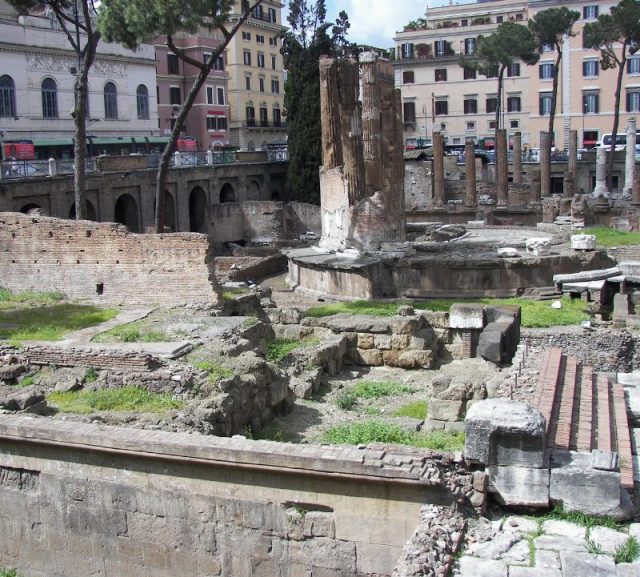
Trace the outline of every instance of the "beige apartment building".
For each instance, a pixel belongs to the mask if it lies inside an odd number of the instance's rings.
[[[284,74],[283,59],[280,53],[282,45],[281,33],[287,28],[282,24],[282,3],[276,0],[265,0],[245,23],[230,43],[226,53],[228,79],[230,143],[244,150],[265,150],[268,144],[281,143],[286,140],[286,123],[284,117]],[[241,8],[249,4],[247,0],[238,0],[230,17],[231,21],[239,15]]]
[[[396,35],[395,83],[401,90],[403,103],[405,142],[406,147],[430,145],[433,131],[442,131],[448,146],[462,146],[465,141],[492,138],[495,127],[495,111],[497,91],[497,78],[488,78],[463,69],[458,63],[462,55],[473,56],[478,36],[492,34],[500,23],[510,21],[525,24],[537,11],[563,5],[580,13],[580,18],[574,27],[575,36],[565,39],[560,75],[555,125],[556,147],[567,148],[569,130],[578,130],[579,147],[591,147],[612,128],[616,70],[600,70],[598,51],[584,49],[582,35],[583,26],[607,11],[618,2],[595,0],[490,0],[460,5],[451,5],[426,9],[426,26],[413,30],[406,29]],[[539,146],[539,132],[547,129],[555,51],[543,52],[539,63],[533,67],[517,61],[505,76],[500,125],[511,135],[521,131],[523,144],[530,148]],[[631,58],[624,75],[620,130],[624,131],[627,119],[640,111],[640,55]]]

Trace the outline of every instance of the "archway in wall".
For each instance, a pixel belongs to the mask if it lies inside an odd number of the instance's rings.
[[[85,220],[97,221],[97,213],[92,203],[88,200],[86,200],[85,211]],[[75,220],[76,216],[76,206],[75,201],[71,206],[69,213],[69,219]]]
[[[197,186],[191,191],[189,198],[189,214],[190,232],[197,232],[207,234],[206,210],[207,202],[205,191],[201,187]]]
[[[233,187],[230,183],[225,183],[222,188],[220,194],[220,203],[225,203],[236,202],[236,198],[235,191]]]
[[[136,233],[140,232],[137,204],[134,198],[130,194],[124,193],[117,199],[114,210],[114,220],[117,222],[127,226],[130,231]]]
[[[260,196],[260,183],[254,179],[249,182],[247,198],[249,200],[259,200]]]
[[[20,209],[21,214],[22,213],[27,214],[38,214],[42,210],[41,206],[35,203],[29,203],[25,205]]]

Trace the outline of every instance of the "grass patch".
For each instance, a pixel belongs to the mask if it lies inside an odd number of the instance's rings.
[[[383,443],[398,444],[445,451],[452,451],[461,449],[464,445],[464,435],[460,433],[447,433],[440,431],[425,433],[409,432],[398,426],[375,421],[366,421],[352,424],[336,426],[328,430],[323,436],[323,442],[334,444],[342,444],[355,445],[379,442]]]
[[[209,381],[214,384],[223,379],[231,378],[234,374],[232,370],[225,367],[218,363],[209,361],[204,361],[195,363],[195,367],[206,372],[207,372]]]
[[[584,234],[591,234],[596,236],[596,240],[597,246],[604,248],[640,244],[640,232],[627,232],[615,230],[607,227],[595,227],[583,230]]]
[[[319,339],[314,337],[303,339],[276,339],[268,342],[267,344],[266,357],[268,361],[277,363],[284,359],[292,351],[305,346],[311,346],[319,343]]]
[[[624,563],[631,563],[640,557],[640,545],[635,537],[629,536],[625,542],[616,548],[613,557],[615,564]]]
[[[4,288],[0,288],[0,309],[9,308],[14,308],[15,305],[25,305],[25,304],[38,306],[51,304],[59,302],[64,299],[64,294],[58,291],[48,292],[28,292],[14,293]]]
[[[282,428],[278,423],[272,421],[257,431],[254,431],[250,436],[256,440],[269,440],[287,443],[292,442],[293,436]]]
[[[425,420],[427,415],[427,401],[414,401],[416,402],[409,403],[397,409],[394,413],[395,416],[408,417],[416,419]]]
[[[18,577],[18,576],[15,569],[0,569],[0,577]]]
[[[0,339],[9,339],[13,341],[30,340],[59,340],[66,334],[73,331],[100,324],[115,317],[119,312],[114,309],[104,309],[94,306],[71,304],[55,304],[34,308],[20,308],[8,310],[0,310]]]
[[[237,297],[251,293],[251,290],[248,288],[241,287],[232,288],[224,289],[222,293],[222,298],[225,300],[232,300]]]
[[[353,390],[354,389],[342,389],[337,395],[335,400],[335,404],[341,409],[346,410],[350,410],[354,408],[357,403],[357,396]]]
[[[622,526],[614,519],[610,517],[597,518],[578,511],[565,511],[561,506],[555,506],[550,512],[546,513],[539,518],[543,521],[548,519],[557,520],[563,520],[588,528],[599,526],[601,526],[617,530]]]
[[[165,342],[173,340],[165,333],[161,331],[145,329],[144,325],[142,321],[136,321],[117,326],[94,337],[92,342],[125,342],[129,343],[134,342]]]
[[[94,391],[87,390],[67,392],[51,392],[46,399],[60,411],[66,413],[87,414],[99,411],[124,411],[160,413],[170,409],[180,408],[184,405],[183,401],[173,399],[169,394],[152,393],[145,389],[133,386],[112,389],[102,389]]]
[[[353,391],[357,398],[374,399],[406,393],[412,393],[413,389],[399,382],[393,381],[371,381],[364,380],[358,381],[353,390]]]
[[[18,388],[25,388],[33,385],[34,383],[34,377],[32,376],[27,376],[22,379],[18,381],[18,383],[14,386]]]
[[[325,317],[340,313],[345,313],[386,317],[396,315],[399,306],[408,303],[404,302],[376,302],[361,300],[357,301],[334,303],[313,307],[304,312],[304,316],[309,317]]]
[[[89,367],[86,372],[85,375],[85,382],[87,383],[91,383],[96,381],[98,377],[98,375],[96,371],[93,367]]]
[[[594,541],[591,537],[585,537],[585,550],[589,553],[593,555],[601,555],[605,553],[601,546]]]

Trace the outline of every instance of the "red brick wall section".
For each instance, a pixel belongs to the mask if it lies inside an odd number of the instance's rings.
[[[69,220],[27,215],[20,213],[0,213],[0,285],[14,292],[31,291],[61,291],[70,299],[84,299],[107,304],[156,304],[217,306],[220,296],[220,289],[214,274],[213,256],[208,236],[196,233],[150,234],[133,234],[120,224]]]

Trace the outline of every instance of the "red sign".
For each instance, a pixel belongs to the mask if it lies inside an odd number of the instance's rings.
[[[4,141],[4,155],[6,160],[12,158],[18,160],[31,160],[35,159],[35,148],[32,141]]]

